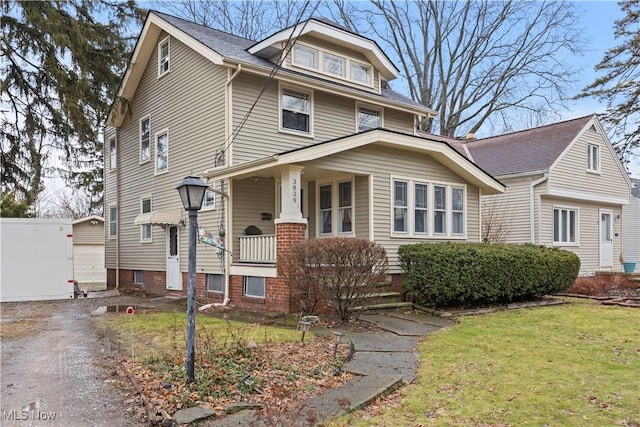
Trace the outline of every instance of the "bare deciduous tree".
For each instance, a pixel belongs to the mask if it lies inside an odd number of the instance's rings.
[[[487,0],[469,1],[413,1],[401,2],[374,0],[367,3],[336,0],[331,17],[349,28],[365,35],[370,34],[393,53],[392,57],[398,64],[413,99],[436,111],[438,115],[434,121],[425,124],[424,131],[450,136],[477,132],[486,121],[509,130],[512,114],[519,110],[552,115],[560,110],[571,95],[569,90],[574,82],[573,73],[563,55],[580,53],[583,47],[574,7],[570,2],[494,1]]]
[[[484,197],[481,206],[482,218],[481,222],[482,232],[482,242],[501,243],[505,243],[510,229],[510,220],[511,212],[507,207],[508,205],[503,198],[493,197]]]

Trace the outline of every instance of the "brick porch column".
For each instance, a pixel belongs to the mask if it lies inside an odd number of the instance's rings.
[[[306,221],[293,223],[291,222],[279,222],[276,220],[276,249],[278,260],[282,257],[286,257],[289,250],[294,244],[305,240]],[[272,290],[279,298],[286,307],[282,307],[288,314],[300,311],[299,301],[294,301],[287,285],[281,277],[277,277]],[[280,266],[278,272],[280,276]]]

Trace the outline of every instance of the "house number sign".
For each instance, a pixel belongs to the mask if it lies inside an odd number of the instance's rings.
[[[297,179],[295,178],[293,178],[291,182],[292,182],[292,200],[294,204],[297,204]]]

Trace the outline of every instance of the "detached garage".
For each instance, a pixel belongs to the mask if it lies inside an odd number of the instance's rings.
[[[104,218],[96,216],[90,216],[73,221],[73,241],[74,263],[74,278],[81,290],[94,291],[106,289],[105,249],[104,240]]]

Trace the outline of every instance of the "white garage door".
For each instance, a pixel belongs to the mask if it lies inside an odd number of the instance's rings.
[[[94,289],[94,286],[90,290],[100,290],[97,288],[106,288],[106,273],[104,261],[104,245],[74,245],[74,278],[78,283],[81,289],[87,289],[86,285],[98,285],[105,285]]]

